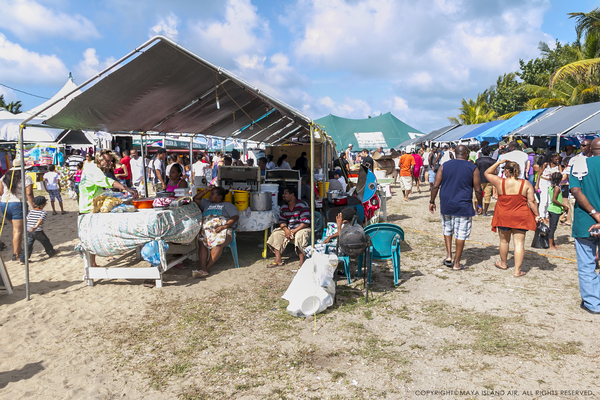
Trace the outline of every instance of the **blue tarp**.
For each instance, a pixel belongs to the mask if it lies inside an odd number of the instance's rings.
[[[477,128],[469,132],[461,138],[464,139],[475,138],[475,137],[489,129],[493,127],[502,123],[507,122],[504,120],[497,120],[495,121],[491,121],[487,123],[483,124],[482,124]]]
[[[486,139],[491,144],[498,143],[504,136],[508,136],[509,133],[524,125],[546,110],[545,108],[541,109],[521,112],[515,116],[481,133],[475,138],[480,142]]]

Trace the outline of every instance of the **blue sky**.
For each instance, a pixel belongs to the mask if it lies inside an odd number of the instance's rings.
[[[70,71],[79,85],[156,34],[165,35],[204,58],[235,73],[315,119],[330,113],[347,118],[364,118],[389,111],[413,127],[425,132],[447,125],[447,117],[456,115],[461,98],[473,97],[494,83],[500,74],[517,70],[519,57],[526,60],[539,56],[538,42],[570,42],[575,39],[574,22],[567,17],[568,12],[589,12],[598,5],[594,1],[540,0],[326,0],[270,0],[169,0],[115,0],[93,1],[54,0],[0,0],[0,83],[39,96],[52,97],[64,84]],[[26,111],[45,101],[1,86],[0,92],[8,101],[21,100]]]

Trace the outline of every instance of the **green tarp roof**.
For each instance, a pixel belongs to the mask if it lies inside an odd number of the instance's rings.
[[[388,112],[377,117],[362,119],[350,119],[329,115],[314,121],[316,123],[323,126],[328,135],[333,139],[338,149],[346,149],[349,143],[353,144],[353,150],[357,151],[363,148],[370,149],[376,149],[377,147],[390,148],[395,148],[401,143],[424,134],[422,132],[406,124]]]

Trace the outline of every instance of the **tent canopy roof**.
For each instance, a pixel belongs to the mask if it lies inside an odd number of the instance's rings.
[[[166,38],[158,35],[95,77],[79,86],[80,90],[92,83],[85,91],[74,98],[57,114],[45,121],[48,125],[65,129],[105,131],[113,133],[122,132],[149,132],[198,134],[224,138],[247,139],[260,142],[282,143],[294,136],[304,136],[309,134],[310,119],[281,101],[270,96],[227,71],[210,63]]]
[[[398,147],[405,147],[411,145],[423,143],[428,141],[432,141],[443,135],[461,125],[449,125],[442,128],[437,129],[423,136],[420,136],[401,143]]]
[[[459,140],[474,130],[484,125],[482,122],[481,124],[477,124],[457,126],[457,127],[453,129],[438,137],[438,138],[432,141],[436,142],[450,142]]]
[[[536,109],[538,110],[523,111],[500,124],[494,126],[479,134],[476,138],[479,141],[487,140],[491,144],[498,143],[505,136],[526,124],[545,111],[547,109]]]
[[[595,114],[600,113],[600,102],[591,103],[573,106],[556,108],[554,112],[548,114],[544,118],[540,118],[524,127],[515,134],[522,137],[535,136],[555,136],[559,134],[563,134],[573,130],[577,131],[576,127]]]
[[[322,125],[327,133],[334,141],[338,149],[345,149],[349,144],[353,144],[353,149],[358,150],[363,148],[370,149],[374,149],[378,147],[389,148],[396,148],[402,143],[406,141],[422,135],[422,132],[406,124],[388,112],[377,117],[362,119],[349,119],[335,116],[331,114],[322,118],[315,120],[315,123]]]

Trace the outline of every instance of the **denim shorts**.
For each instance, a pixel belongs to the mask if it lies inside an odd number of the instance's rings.
[[[24,219],[22,207],[22,202],[11,202],[9,203],[0,203],[0,211],[3,217],[6,211],[6,220],[22,220]]]

